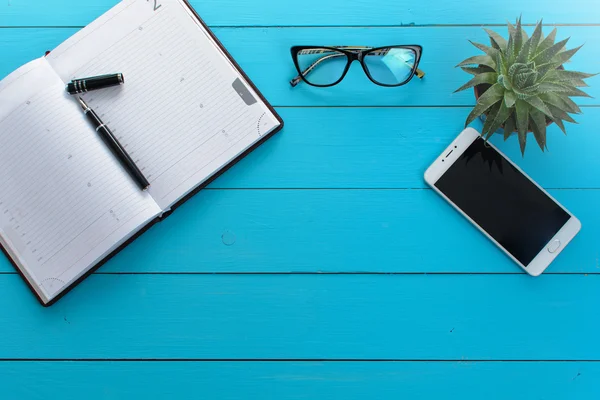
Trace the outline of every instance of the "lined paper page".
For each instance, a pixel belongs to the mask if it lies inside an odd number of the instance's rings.
[[[141,191],[120,165],[85,119],[78,105],[64,92],[64,84],[44,59],[35,69],[5,85],[0,84],[0,98],[6,98],[16,87],[24,98],[12,104],[11,110],[4,110],[0,119],[0,235],[24,268],[27,276],[48,300],[55,295],[158,214],[160,210],[149,194]],[[45,77],[35,81],[35,87],[31,87],[33,74]]]
[[[123,2],[55,50],[48,58],[63,80],[100,74],[122,72],[126,78],[123,86],[87,94],[83,97],[98,112],[105,115],[106,123],[110,126],[151,183],[150,193],[165,210],[279,125],[277,120],[227,60],[202,28],[193,19],[181,2],[177,0],[150,1],[132,0]]]

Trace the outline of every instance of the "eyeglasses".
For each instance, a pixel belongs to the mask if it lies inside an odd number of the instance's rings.
[[[422,53],[422,47],[418,45],[401,45],[375,48],[359,46],[336,46],[332,47],[320,46],[295,46],[291,48],[292,57],[299,75],[289,82],[294,87],[302,80],[310,85],[320,87],[328,87],[333,86],[341,82],[347,73],[352,62],[356,60],[360,62],[367,77],[375,84],[388,87],[398,87],[407,83],[416,75],[422,79],[426,74],[418,68]]]

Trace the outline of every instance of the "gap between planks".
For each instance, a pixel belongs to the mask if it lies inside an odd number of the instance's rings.
[[[197,362],[195,363],[228,362],[253,363],[258,362],[273,363],[286,362],[322,362],[341,363],[372,362],[397,363],[429,363],[433,362],[456,363],[560,363],[598,363],[600,360],[580,359],[554,359],[542,360],[520,359],[362,359],[358,358],[338,359],[292,358],[294,359],[236,359],[226,358],[222,359],[182,358],[77,358],[73,359],[65,358],[0,358],[0,362],[149,362]]]
[[[470,105],[315,105],[275,105],[272,107],[283,109],[312,109],[310,108],[319,109],[328,108],[332,109],[359,108],[367,109],[372,108],[396,108],[398,109],[405,108],[409,109],[414,108],[434,109],[459,108],[473,108],[475,104]],[[588,104],[586,105],[579,105],[580,108],[600,108],[600,105]]]
[[[230,25],[209,25],[210,29],[221,28],[244,29],[252,28],[257,29],[267,28],[288,29],[307,28],[305,29],[320,28],[330,28],[334,29],[339,28],[454,28],[477,27],[506,27],[506,24],[495,23],[497,24],[410,24],[388,25],[250,25],[246,26]],[[40,25],[34,26],[0,26],[0,29],[43,29],[47,28],[58,29],[66,28],[73,29],[80,29],[86,27],[82,25],[65,26]],[[543,25],[550,27],[600,27],[600,23],[549,23]],[[530,24],[521,24],[525,27],[534,27],[537,25],[532,23]]]
[[[104,272],[96,271],[92,275],[112,275],[123,276],[127,275],[140,276],[162,275],[171,276],[198,275],[220,275],[224,276],[231,275],[281,276],[321,275],[361,275],[365,276],[376,275],[390,275],[394,276],[411,275],[471,275],[475,276],[492,275],[501,275],[505,276],[518,275],[528,275],[524,272],[442,272],[397,272],[367,271],[357,271],[353,272],[343,271],[300,271],[278,272],[256,272],[240,271],[242,272],[230,271],[220,272],[192,271],[176,272],[172,271],[168,272],[161,271],[151,272]],[[545,272],[544,275],[580,275],[584,276],[593,275],[600,275],[600,272]],[[5,275],[17,275],[17,272],[9,272],[0,272],[0,276]]]

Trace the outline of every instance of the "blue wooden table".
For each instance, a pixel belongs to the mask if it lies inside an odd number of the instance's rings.
[[[585,45],[568,68],[600,73],[600,6],[596,0],[415,1],[271,0],[193,0],[194,6],[285,120],[287,127],[162,223],[152,229],[50,309],[41,308],[5,258],[0,258],[0,385],[2,399],[214,398],[219,399],[599,399],[600,395],[600,77],[589,79],[591,97],[577,100],[585,112],[564,136],[555,125],[550,128],[546,155],[530,144],[523,159],[515,139],[494,141],[583,222],[583,230],[541,278],[530,278],[423,184],[422,172],[460,130],[474,100],[472,92],[451,93],[469,78],[454,65],[478,51],[466,40],[486,41],[483,25],[504,32],[503,24],[523,13],[523,22],[531,25],[543,17],[548,30],[559,24],[558,38],[572,37],[570,46]],[[421,66],[428,76],[396,90],[371,85],[355,63],[346,82],[334,88],[289,87],[288,80],[295,75],[288,48],[299,44],[380,45],[422,44],[424,53]],[[0,6],[0,77],[48,51],[114,5],[117,0],[5,0]]]

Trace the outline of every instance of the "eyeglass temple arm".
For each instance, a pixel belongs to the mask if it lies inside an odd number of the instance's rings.
[[[324,61],[334,58],[339,57],[346,57],[342,54],[332,54],[318,59],[314,62],[301,73],[303,74],[295,76],[290,82],[291,86],[294,87],[298,85],[302,79],[301,76],[306,76],[315,69],[318,65]],[[347,50],[366,50],[371,49],[371,47],[355,46],[336,46],[335,48]],[[425,72],[417,68],[415,73],[419,79],[424,78]],[[402,61],[406,64],[409,65],[406,61]]]

